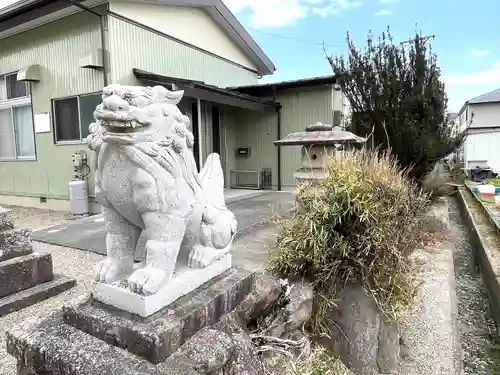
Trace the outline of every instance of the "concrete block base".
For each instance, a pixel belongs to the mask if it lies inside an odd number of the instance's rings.
[[[35,286],[17,293],[10,295],[0,299],[0,317],[19,310],[45,300],[69,289],[73,287],[77,282],[73,279],[56,275],[53,280],[39,284]]]
[[[66,323],[116,346],[124,348],[133,353],[144,358],[153,363],[157,363],[165,359],[176,350],[188,339],[199,330],[206,326],[216,324],[221,317],[235,308],[247,295],[251,290],[253,283],[253,274],[245,270],[233,269],[211,281],[146,319],[105,305],[91,300],[76,306],[64,306],[63,310]]]
[[[41,254],[33,252],[30,229],[14,229],[13,221],[8,216],[9,211],[0,207],[0,317],[46,299],[62,292],[75,285],[75,280],[57,276],[54,280],[52,257],[50,253]]]
[[[246,270],[233,268],[146,319],[102,304],[89,297],[64,307],[42,321],[7,331],[7,351],[18,360],[20,374],[69,375],[107,375],[112,374],[135,375],[198,375],[191,365],[184,363],[172,354],[192,337],[205,327],[216,324],[226,314],[235,309],[252,290],[254,283],[254,274]]]
[[[51,254],[42,254],[35,253],[18,257],[0,262],[0,297],[4,297],[32,287],[40,283],[46,282],[53,279],[52,262]]]

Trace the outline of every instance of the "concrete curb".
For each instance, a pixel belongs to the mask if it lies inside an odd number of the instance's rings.
[[[492,315],[498,329],[500,329],[500,269],[494,266],[495,262],[492,257],[493,252],[499,249],[492,249],[481,232],[471,212],[471,209],[466,201],[465,194],[474,194],[470,191],[466,191],[461,188],[458,193],[458,198],[460,213],[464,222],[468,229],[469,240],[473,249],[476,263],[480,265],[481,274],[487,290],[489,298]],[[488,219],[490,226],[492,219],[488,212],[480,200],[476,198],[482,208],[483,212]],[[495,230],[498,230],[495,223]]]
[[[449,276],[450,292],[451,315],[452,319],[453,352],[455,374],[458,375],[463,374],[463,361],[461,345],[459,316],[458,309],[458,299],[456,291],[456,279],[454,259],[454,245],[452,245],[451,252],[451,261],[453,265]],[[451,217],[450,212],[450,197],[446,201],[446,212],[445,214],[446,220],[449,226],[451,225],[450,221]]]

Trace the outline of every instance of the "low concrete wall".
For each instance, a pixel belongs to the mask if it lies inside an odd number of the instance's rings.
[[[481,229],[472,214],[471,208],[466,200],[466,194],[473,194],[471,191],[460,188],[457,195],[460,209],[460,212],[464,222],[468,229],[469,240],[474,253],[475,260],[480,267],[483,280],[487,288],[492,314],[498,329],[500,329],[500,268],[494,266],[499,263],[499,259],[493,259],[492,255],[499,250],[490,245],[484,235],[484,229]],[[478,200],[481,205],[483,212],[480,212],[490,221],[492,221],[488,212],[482,203]],[[487,225],[493,225],[489,221]],[[495,232],[497,227],[495,223]],[[498,255],[500,259],[500,252]]]

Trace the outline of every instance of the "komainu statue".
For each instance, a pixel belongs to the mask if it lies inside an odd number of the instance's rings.
[[[226,208],[223,191],[223,174],[218,154],[210,154],[200,174],[197,170],[192,150],[194,138],[189,129],[190,123],[189,118],[181,113],[177,106],[183,95],[182,91],[172,92],[161,86],[145,87],[111,85],[103,88],[103,100],[94,113],[95,123],[91,124],[87,143],[97,154],[95,189],[96,200],[102,205],[107,233],[106,240],[107,258],[98,265],[96,280],[108,284],[124,279],[132,292],[144,295],[153,295],[172,278],[178,260],[192,268],[204,268],[222,258],[229,252],[236,230],[235,216]],[[146,238],[146,257],[143,268],[134,269],[134,256],[138,239],[144,230]]]

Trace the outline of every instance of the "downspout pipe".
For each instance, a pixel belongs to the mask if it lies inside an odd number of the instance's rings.
[[[105,34],[106,24],[105,15],[98,12],[82,4],[77,0],[68,0],[71,4],[75,6],[100,18],[100,25],[101,43],[101,47],[103,55],[103,83],[105,88],[108,84],[109,80],[108,79],[108,62],[106,56],[106,39]]]
[[[276,105],[277,121],[277,139],[281,139],[281,112],[282,106],[278,103],[276,101],[276,86],[272,86],[273,94],[273,101]],[[277,163],[278,187],[277,185],[278,191],[282,191],[282,185],[281,166],[281,147],[277,146]]]

